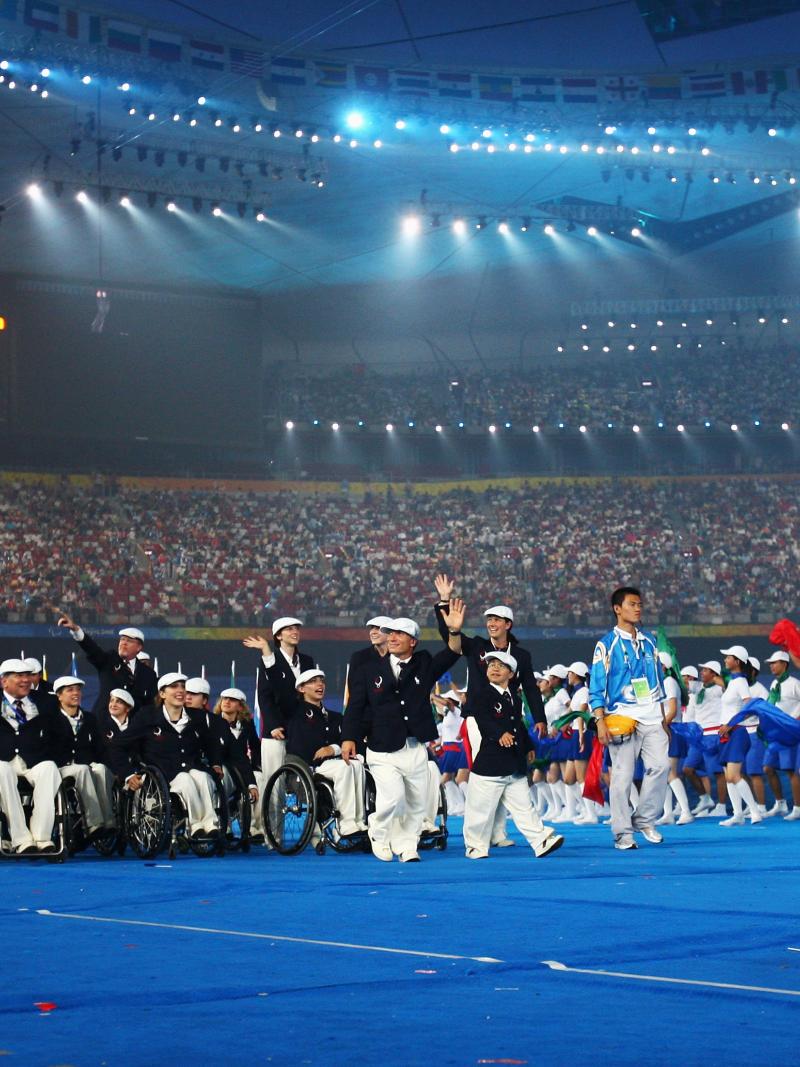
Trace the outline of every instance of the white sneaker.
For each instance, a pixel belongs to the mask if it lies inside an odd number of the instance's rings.
[[[684,825],[694,822],[694,817],[689,810],[681,813],[680,817],[676,821],[676,825]]]
[[[793,821],[800,820],[800,807],[794,806],[791,812],[784,816],[784,821]]]
[[[723,820],[718,824],[721,826],[728,827],[738,825],[744,825],[745,821],[744,817],[741,815],[735,815]]]
[[[401,853],[399,858],[401,862],[405,863],[412,862],[420,862],[420,857],[416,851],[408,851]]]
[[[756,810],[751,811],[749,815],[751,824],[757,824],[764,820],[764,816],[756,809]]]
[[[708,817],[717,818],[724,818],[727,814],[727,809],[725,805],[718,803],[707,813]]]
[[[635,828],[637,832],[641,833],[646,840],[652,844],[659,844],[663,842],[663,835],[653,826],[644,826]]]
[[[501,848],[514,847],[515,845],[515,841],[508,837],[506,837],[495,842],[491,842],[491,847]]]
[[[615,841],[614,848],[618,850],[637,850],[638,846],[637,845],[630,836],[624,835]]]
[[[393,853],[390,847],[380,845],[373,841],[371,841],[372,850],[373,854],[376,858],[385,862],[393,862]]]
[[[663,825],[673,825],[675,822],[674,812],[669,812],[662,815],[655,823],[656,826]]]
[[[475,860],[488,858],[488,854],[474,847],[470,847],[466,849],[466,858]]]
[[[564,842],[564,836],[553,833],[541,843],[533,848],[536,858],[541,858],[559,849]]]
[[[703,795],[698,802],[694,809],[692,809],[692,814],[695,816],[700,816],[704,812],[710,811],[714,806],[711,798],[707,795]]]
[[[786,800],[779,800],[781,801],[776,801],[770,809],[766,811],[765,816],[767,818],[779,815],[784,815],[788,814],[788,806]]]

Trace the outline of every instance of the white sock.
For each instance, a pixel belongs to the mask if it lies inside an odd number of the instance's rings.
[[[750,786],[746,780],[742,778],[738,782],[734,783],[734,787],[745,804],[751,813],[756,812],[757,808],[756,802]]]
[[[669,787],[677,800],[682,813],[690,813],[691,810],[685,786],[683,782],[679,777],[669,782]]]
[[[563,781],[560,780],[551,784],[551,790],[559,807],[563,808],[567,805],[566,788]]]
[[[743,813],[742,802],[742,798],[737,788],[735,783],[728,782],[727,787],[728,797],[732,806],[734,818],[741,818]]]
[[[457,784],[457,787],[463,795],[465,804],[467,799],[468,791],[468,780],[465,780]]]
[[[673,795],[668,789],[665,795],[663,811],[663,818],[669,818],[673,816]]]

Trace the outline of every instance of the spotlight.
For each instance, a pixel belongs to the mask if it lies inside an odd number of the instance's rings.
[[[781,425],[781,429],[784,431],[788,431],[790,427],[788,423],[782,421]]]
[[[167,211],[173,213],[177,211],[177,206],[174,201],[171,200],[167,202],[166,207]]]
[[[464,220],[459,218],[454,220],[452,224],[453,232],[457,234],[462,235],[466,232],[466,224]]]
[[[292,430],[294,427],[294,423],[292,420],[288,420],[285,424],[285,428],[288,430]]]
[[[632,429],[633,433],[637,434],[640,432],[640,428],[638,424],[633,424]]]
[[[641,236],[641,230],[637,227],[633,227],[630,232],[632,237],[637,238]]]
[[[583,434],[587,433],[587,428],[585,425],[581,424],[579,427],[579,432]]]
[[[501,221],[498,225],[498,232],[504,235],[509,234],[509,227],[507,221]]]
[[[331,425],[331,429],[334,431],[338,431],[340,427],[338,422],[334,421]]]
[[[731,431],[735,432],[738,431],[738,426],[736,423],[732,423],[730,426]]]
[[[410,236],[416,235],[420,232],[421,224],[419,217],[415,215],[407,215],[402,221],[402,228],[405,235]]]
[[[683,424],[679,423],[676,428],[677,432],[682,433],[686,430]]]
[[[437,433],[441,433],[443,432],[443,428],[441,424],[436,424],[435,428],[435,432]]]
[[[207,101],[205,96],[202,95],[197,98],[197,104],[201,106],[205,105]]]
[[[406,127],[406,121],[403,119],[397,119],[394,125],[397,130],[404,130]]]
[[[267,217],[265,213],[261,209],[257,209],[255,215],[256,221],[261,223],[266,221]]]
[[[385,428],[387,432],[392,432],[394,428],[392,423],[387,423]]]
[[[494,424],[490,424],[488,428],[489,432],[492,434],[496,433],[496,427]]]
[[[551,223],[547,223],[544,227],[544,233],[548,235],[552,235],[556,233],[555,228]]]
[[[351,129],[355,130],[363,128],[365,121],[363,113],[356,111],[351,111],[346,115],[345,120],[346,125]]]
[[[587,229],[587,235],[592,236],[592,237],[597,236],[598,230],[593,226],[589,226]]]
[[[538,424],[534,424],[532,427],[532,432],[537,434],[540,432],[540,428]]]
[[[439,132],[444,135],[450,133],[451,128],[448,124],[444,123],[439,126]]]
[[[92,80],[91,76],[87,74],[88,75],[84,75],[81,79],[82,84],[87,85],[91,84]]]
[[[38,199],[42,196],[41,189],[38,184],[34,183],[30,183],[26,188],[26,192],[28,196],[32,199]]]
[[[40,71],[40,77],[46,78],[50,77],[51,72],[48,67],[43,67]]]
[[[88,203],[88,197],[87,193],[83,190],[79,190],[79,191],[76,195],[76,200],[81,203],[84,204]]]
[[[119,203],[121,207],[127,208],[131,208],[131,202],[130,198],[126,195],[121,195]]]
[[[221,207],[217,203],[212,206],[212,215],[215,217],[220,217],[223,213]]]

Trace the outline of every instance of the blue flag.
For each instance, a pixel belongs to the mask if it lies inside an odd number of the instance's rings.
[[[775,743],[791,746],[800,743],[800,722],[778,708],[759,698],[750,700],[737,715],[732,718],[728,725],[734,727],[750,716],[756,716],[759,720],[759,734],[769,743]]]
[[[687,722],[672,722],[669,729],[679,737],[684,739],[691,745],[695,745],[699,746],[703,737],[703,731],[701,726],[697,723],[693,721]]]

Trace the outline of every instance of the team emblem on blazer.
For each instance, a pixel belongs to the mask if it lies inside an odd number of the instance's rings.
[[[113,740],[114,734],[112,729],[111,731],[107,732],[105,736],[109,740]]]
[[[500,716],[503,710],[502,703],[498,702],[494,707],[495,715]]]
[[[314,714],[313,710],[310,710],[306,712],[306,717],[311,720],[314,716]]]
[[[158,737],[161,736],[162,730],[163,729],[159,726],[154,729],[153,734],[154,737]]]
[[[381,689],[383,684],[383,676],[377,676],[374,680],[374,686],[376,690]]]

